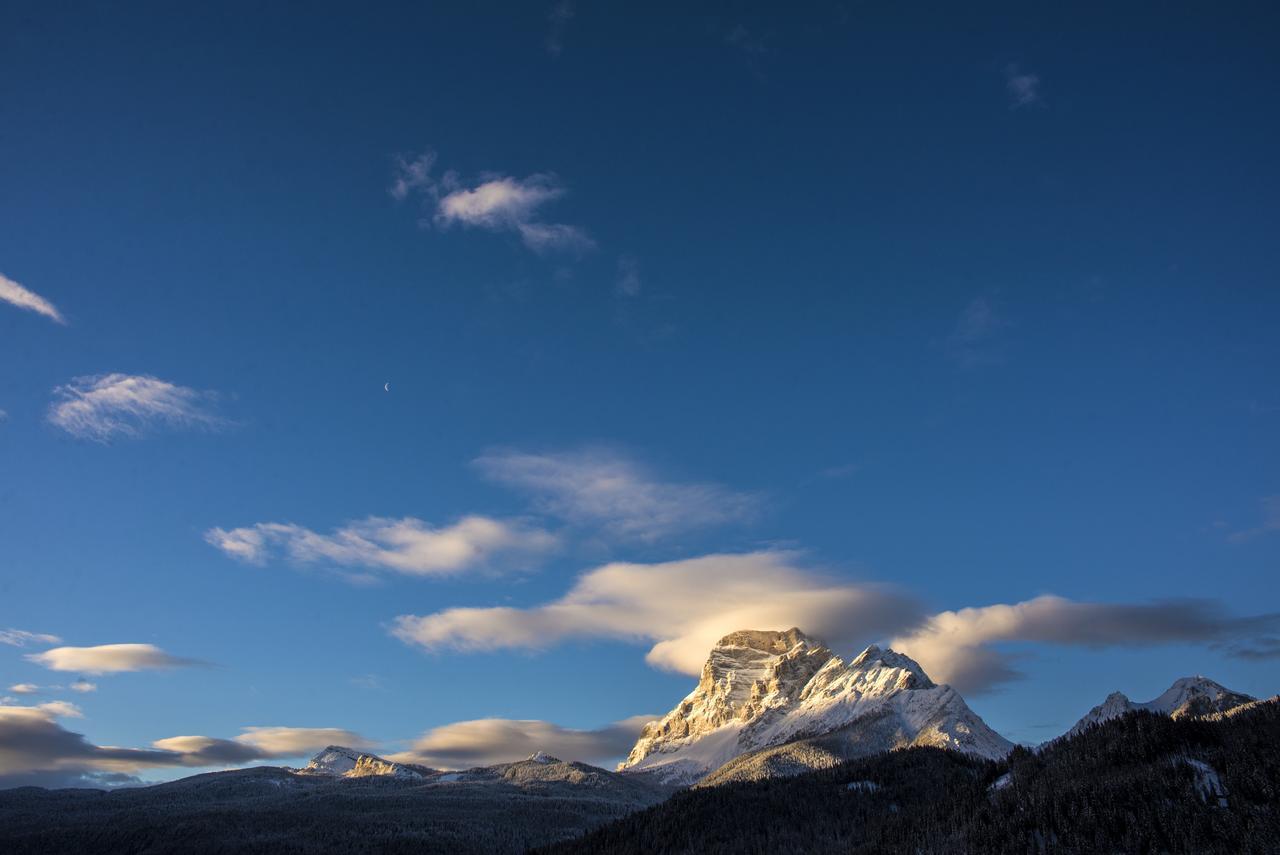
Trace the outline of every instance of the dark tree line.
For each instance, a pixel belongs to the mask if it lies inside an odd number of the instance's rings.
[[[1271,701],[1222,720],[1173,719],[1149,713],[1132,713],[1036,751],[1019,748],[1004,762],[982,761],[935,749],[913,749],[861,759],[799,777],[683,791],[664,803],[611,823],[579,839],[551,846],[544,853],[760,853],[794,852],[1043,853],[1280,853],[1280,705]],[[1213,772],[1225,793],[1225,807],[1219,800]],[[870,781],[875,787],[848,785]]]

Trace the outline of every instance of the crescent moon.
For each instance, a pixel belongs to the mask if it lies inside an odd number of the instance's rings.
[[[384,391],[389,392],[390,390],[390,383],[388,382],[384,384]]]

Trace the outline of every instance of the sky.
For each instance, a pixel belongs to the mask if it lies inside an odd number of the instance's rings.
[[[1059,734],[1114,689],[1147,701],[1179,677],[1200,673],[1255,697],[1280,691],[1280,334],[1278,12],[1264,3],[1188,8],[1128,6],[777,4],[468,3],[323,5],[18,3],[0,7],[0,785],[147,782],[245,762],[297,762],[332,741],[448,768],[548,752],[606,765],[691,689],[708,648],[729,630],[803,628],[847,657],[873,641],[910,653],[1009,739],[1034,743]]]

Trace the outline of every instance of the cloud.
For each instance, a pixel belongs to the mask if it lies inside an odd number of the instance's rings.
[[[565,195],[566,190],[554,174],[536,173],[523,179],[487,173],[475,186],[465,186],[456,173],[446,172],[438,179],[431,174],[438,157],[430,149],[412,158],[399,158],[389,192],[394,198],[402,200],[412,195],[420,196],[430,215],[430,220],[437,228],[444,229],[454,226],[518,234],[527,248],[539,253],[561,250],[584,251],[594,248],[594,242],[586,232],[577,226],[544,222],[539,216],[540,209]]]
[[[6,630],[0,630],[0,644],[4,644],[17,647],[21,647],[31,644],[55,644],[61,641],[58,636],[32,632],[10,628]]]
[[[412,575],[446,575],[492,564],[499,556],[528,558],[555,549],[558,540],[551,533],[519,523],[472,515],[437,529],[417,518],[390,519],[373,517],[344,526],[327,536],[297,525],[285,523],[262,523],[230,530],[215,528],[206,532],[205,540],[236,559],[262,565],[277,552],[298,563],[330,562],[338,565],[377,568]]]
[[[977,297],[968,303],[961,313],[945,343],[949,354],[961,367],[968,368],[999,361],[998,355],[990,347],[991,340],[999,330],[1008,325],[1007,321],[1001,317],[992,303],[984,297]]]
[[[35,694],[43,690],[39,685],[28,683],[20,683],[9,686],[9,691],[18,694]]]
[[[656,667],[697,675],[713,643],[730,632],[745,628],[782,630],[796,625],[831,642],[867,642],[918,623],[923,616],[914,600],[884,585],[836,583],[794,566],[796,554],[767,551],[741,554],[718,554],[658,564],[611,563],[582,575],[562,598],[536,607],[453,608],[424,616],[405,615],[396,619],[392,633],[403,641],[431,650],[481,651],[503,649],[543,650],[573,638],[606,638],[653,643],[645,659]]]
[[[48,318],[60,324],[66,324],[65,320],[53,304],[39,295],[29,290],[18,283],[0,274],[0,301],[6,302],[19,308],[35,312]]]
[[[1280,495],[1274,495],[1261,498],[1262,519],[1259,525],[1252,528],[1234,532],[1228,535],[1228,541],[1234,544],[1241,544],[1259,537],[1280,531]]]
[[[632,255],[622,255],[618,260],[616,290],[619,295],[630,297],[638,296],[642,289],[642,282],[639,272],[638,260]]]
[[[254,746],[238,741],[195,735],[170,737],[154,741],[153,746],[158,749],[180,755],[174,758],[174,764],[194,767],[232,765],[245,763],[264,758],[263,752]]]
[[[83,718],[83,712],[77,705],[66,701],[56,700],[38,704],[35,708],[43,711],[54,717],[71,718]]]
[[[84,693],[91,693],[97,691],[98,688],[97,684],[81,679],[68,684],[68,688],[75,692]]]
[[[549,25],[545,46],[548,52],[553,56],[558,56],[563,52],[565,31],[575,15],[574,4],[569,0],[559,0],[550,10],[547,17]]]
[[[359,749],[368,749],[374,747],[372,743],[355,732],[336,728],[258,727],[242,728],[244,733],[236,738],[237,742],[252,746],[267,755],[277,757],[288,757],[316,752],[330,745],[338,745]]]
[[[1023,73],[1016,64],[1011,63],[1005,67],[1006,90],[1009,96],[1012,109],[1017,109],[1041,102],[1040,89],[1040,79],[1036,74]]]
[[[304,756],[334,743],[365,749],[371,744],[353,731],[332,728],[247,727],[234,740],[195,735],[170,737],[154,741],[152,749],[105,747],[92,744],[81,734],[66,730],[55,720],[60,717],[80,717],[80,709],[66,702],[57,701],[32,707],[0,705],[0,788],[28,785],[52,787],[101,787],[125,783],[138,784],[137,773],[147,768],[229,766],[260,760]]]
[[[739,23],[725,33],[725,42],[746,54],[750,57],[757,58],[764,56],[771,52],[764,38],[750,31],[745,25]]]
[[[442,769],[465,769],[521,760],[541,751],[563,760],[600,765],[625,756],[638,738],[645,724],[655,720],[658,716],[638,715],[595,730],[577,730],[538,720],[483,719],[457,722],[435,728],[423,734],[414,744],[411,750],[387,756],[393,761],[420,764]]]
[[[761,504],[758,496],[735,492],[714,484],[687,484],[660,481],[635,462],[610,452],[593,450],[553,454],[536,454],[504,449],[483,455],[472,462],[487,478],[533,494],[538,508],[577,524],[599,524],[618,537],[650,542],[683,531],[749,520],[757,514]]]
[[[1012,666],[1012,656],[988,646],[999,642],[1033,642],[1100,649],[1179,643],[1223,643],[1232,638],[1249,637],[1280,625],[1280,616],[1231,617],[1217,603],[1204,600],[1175,600],[1138,604],[1112,604],[1080,602],[1049,595],[1014,604],[1002,604],[940,612],[917,629],[893,639],[890,646],[915,658],[933,679],[953,685],[962,692],[980,692],[1021,676]]]
[[[196,660],[173,656],[150,644],[125,643],[100,645],[89,647],[58,647],[40,653],[26,655],[27,659],[52,670],[96,674],[166,669],[205,664]]]
[[[50,786],[100,786],[122,780],[120,776],[147,766],[173,765],[180,758],[169,752],[95,746],[81,735],[64,729],[56,720],[60,712],[43,705],[38,707],[0,706],[0,788],[27,785]]]
[[[78,438],[105,442],[116,436],[138,437],[154,427],[216,429],[228,423],[211,411],[212,394],[177,385],[150,376],[113,373],[75,378],[71,383],[53,389],[57,401],[49,408],[48,421]]]

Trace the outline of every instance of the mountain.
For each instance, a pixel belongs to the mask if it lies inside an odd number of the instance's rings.
[[[671,791],[646,780],[540,754],[521,761],[452,772],[408,767],[341,746],[329,746],[302,769],[263,766],[197,775],[159,785],[111,790],[20,788],[0,790],[0,852],[10,855],[63,852],[91,855],[125,852],[266,853],[518,853],[583,832],[668,798]]]
[[[297,772],[304,774],[351,778],[383,776],[414,780],[422,779],[437,772],[425,767],[391,762],[380,757],[340,746],[328,746],[313,757],[307,765]]]
[[[1177,719],[1138,710],[1034,751],[1019,747],[1002,760],[990,761],[955,752],[919,748],[876,754],[803,775],[772,780],[683,790],[660,804],[541,851],[539,855],[642,855],[649,853],[755,852],[858,853],[1093,853],[1273,853],[1280,838],[1280,801],[1276,797],[1276,781],[1280,779],[1280,700],[1271,699],[1221,714]]]
[[[1136,703],[1120,692],[1113,692],[1100,704],[1094,707],[1069,730],[1067,735],[1078,734],[1090,726],[1136,710],[1143,710],[1169,716],[1176,719],[1186,716],[1204,716],[1216,713],[1224,713],[1248,703],[1255,701],[1253,697],[1229,690],[1212,680],[1201,676],[1179,678],[1162,694],[1154,700],[1143,703]]]
[[[951,687],[935,685],[915,661],[899,653],[872,645],[848,663],[795,628],[786,631],[738,631],[723,637],[711,651],[696,688],[662,719],[647,725],[619,771],[648,776],[667,784],[711,783],[787,775],[832,765],[846,759],[898,747],[921,745],[949,748],[986,758],[1004,757],[1013,745],[990,729]]]

